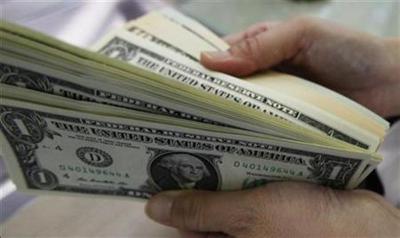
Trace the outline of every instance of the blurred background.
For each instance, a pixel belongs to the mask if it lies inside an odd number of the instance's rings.
[[[241,30],[254,23],[261,21],[278,21],[301,15],[309,15],[326,19],[363,31],[380,36],[398,36],[400,29],[399,25],[400,19],[400,1],[396,0],[96,0],[30,0],[1,0],[1,18],[24,25],[57,37],[67,42],[81,46],[88,46],[110,29],[121,25],[128,20],[133,19],[151,10],[167,6],[173,6],[183,12],[195,18],[219,34],[223,35]]]
[[[225,0],[135,0],[84,1],[70,0],[49,0],[43,1],[37,0],[25,1],[15,0],[0,0],[0,15],[1,19],[21,24],[34,29],[56,37],[72,44],[83,47],[88,47],[111,29],[122,26],[125,22],[140,16],[149,11],[167,6],[171,6],[196,19],[220,35],[224,35],[241,30],[254,23],[261,21],[281,21],[299,15],[308,15],[327,19],[358,30],[385,37],[400,37],[400,1],[394,0],[348,0]],[[400,122],[393,126],[389,135],[380,150],[386,160],[378,168],[386,190],[386,198],[393,203],[399,202],[400,184],[399,174],[400,170],[400,149]],[[15,192],[15,187],[9,179],[2,160],[0,158],[0,222],[3,223],[23,207],[33,206],[37,198],[28,195]],[[137,217],[143,217],[142,210]],[[159,232],[166,232],[161,227]],[[146,225],[153,226],[153,222]]]

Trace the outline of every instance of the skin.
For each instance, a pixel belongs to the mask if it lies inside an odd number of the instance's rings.
[[[208,68],[237,76],[246,76],[256,72],[272,68],[311,80],[334,90],[362,104],[382,116],[392,116],[400,114],[400,49],[400,39],[385,39],[347,29],[330,22],[315,19],[307,17],[303,17],[280,23],[259,23],[242,32],[227,37],[226,41],[232,45],[228,52],[207,52],[202,54],[201,62]]]
[[[232,192],[178,191],[159,193],[148,202],[146,209],[148,216],[157,222],[180,229],[183,238],[205,238],[228,237],[242,238],[287,237],[400,237],[400,214],[398,210],[389,204],[380,196],[371,192],[363,190],[345,191],[335,190],[325,187],[293,182],[275,182],[259,188]]]
[[[363,190],[342,191],[316,185],[297,182],[274,182],[255,189],[227,192],[189,191],[172,191],[160,193],[149,200],[146,207],[146,214],[158,223],[177,228],[185,238],[204,238],[233,237],[237,238],[288,237],[400,237],[400,211],[375,193]],[[245,31],[225,38],[232,45],[228,52],[207,52],[202,55],[202,63],[208,68],[239,76],[244,76],[260,71],[272,68],[298,75],[331,88],[359,102],[382,116],[400,115],[400,39],[384,39],[345,29],[331,23],[310,18],[299,18],[280,23],[260,23],[249,28]]]

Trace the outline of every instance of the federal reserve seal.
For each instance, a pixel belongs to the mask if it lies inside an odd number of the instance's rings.
[[[91,147],[81,147],[76,150],[76,153],[77,157],[87,164],[96,167],[100,167],[102,168],[110,166],[113,162],[113,160],[111,156],[106,152],[97,148]]]

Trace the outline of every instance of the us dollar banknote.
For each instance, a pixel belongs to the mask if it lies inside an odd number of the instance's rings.
[[[171,108],[153,103],[145,100],[141,96],[136,93],[125,94],[119,89],[113,89],[112,85],[101,83],[100,81],[88,83],[89,79],[86,79],[86,83],[81,80],[73,80],[73,76],[58,77],[34,71],[29,69],[29,63],[24,66],[18,66],[25,64],[20,61],[13,60],[3,53],[0,62],[0,83],[38,91],[45,93],[83,101],[96,102],[109,105],[158,114],[200,122],[208,124],[223,125],[223,124],[205,118],[181,111],[175,108]],[[14,62],[14,64],[5,63],[6,61],[10,62]]]
[[[130,28],[133,35],[123,31],[116,31],[107,36],[96,45],[93,48],[99,52],[114,58],[128,62],[132,64],[157,73],[172,79],[204,91],[238,103],[245,107],[260,111],[266,114],[281,118],[318,131],[323,133],[331,137],[365,149],[373,149],[377,147],[379,140],[368,134],[353,131],[355,127],[349,129],[345,131],[334,128],[317,118],[317,115],[312,115],[304,113],[288,104],[275,99],[271,96],[260,93],[242,85],[244,83],[235,81],[232,77],[224,76],[200,69],[187,61],[183,63],[184,59],[193,59],[191,55],[176,47],[137,27],[134,26]],[[167,49],[175,53],[174,57],[170,57],[172,53],[165,50]]]
[[[25,29],[19,29],[22,36],[5,32],[0,35],[3,43],[0,47],[0,62],[4,64],[4,69],[1,82],[14,86],[27,88],[70,98],[108,104],[115,106],[151,112],[157,114],[167,115],[177,118],[198,122],[204,122],[208,124],[215,124],[239,128],[280,137],[332,145],[332,142],[320,135],[315,136],[311,133],[306,133],[300,128],[278,127],[277,123],[273,124],[266,120],[261,114],[257,115],[252,114],[252,121],[247,120],[248,113],[245,108],[240,110],[235,109],[230,102],[210,97],[199,91],[194,91],[191,87],[170,82],[152,72],[123,64],[107,58],[94,53],[72,47],[61,42],[53,42],[53,39],[44,36],[33,39],[33,33]],[[50,84],[39,85],[32,82],[43,79]],[[69,50],[59,51],[56,47],[59,43]],[[15,28],[7,23],[6,28],[11,31]],[[123,65],[124,71],[120,70],[119,65]],[[60,55],[56,56],[52,53],[57,51]],[[113,67],[107,67],[110,63]]]
[[[303,114],[313,118],[317,118],[319,122],[323,122],[326,125],[370,145],[366,137],[361,131],[368,131],[380,137],[384,134],[388,127],[388,123],[372,112],[350,100],[325,88],[321,87],[303,79],[282,73],[274,72],[265,72],[250,77],[246,77],[246,81],[260,89],[262,94],[267,95],[282,103],[297,109]],[[138,36],[169,50],[184,56],[188,59],[187,64],[199,60],[201,52],[206,51],[227,50],[230,46],[214,33],[198,22],[191,18],[173,9],[168,8],[156,11],[131,21],[124,25],[126,31]],[[275,92],[284,92],[285,96],[291,97],[294,100],[286,101],[270,94],[271,90]],[[299,105],[295,103],[300,101],[306,104]],[[370,146],[370,150],[375,150],[375,146]],[[343,125],[343,119],[349,123]],[[289,85],[284,83],[290,81]],[[320,98],[316,102],[315,98]],[[316,106],[319,110],[314,110]],[[332,136],[330,132],[326,134]],[[355,127],[360,129],[353,130]],[[194,65],[200,65],[195,62]]]
[[[304,181],[331,186],[337,188],[352,188],[357,186],[357,179],[364,168],[368,165],[371,158],[368,154],[342,151],[316,146],[276,140],[255,139],[250,137],[208,132],[135,120],[100,116],[93,114],[83,113],[2,98],[0,108],[2,153],[10,169],[13,180],[21,190],[73,193],[107,195],[142,198],[147,198],[160,191],[178,189],[225,190],[244,189],[279,180],[293,180]]]

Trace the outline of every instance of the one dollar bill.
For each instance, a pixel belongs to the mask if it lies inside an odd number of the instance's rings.
[[[337,188],[354,188],[362,171],[371,162],[372,156],[366,153],[340,151],[335,149],[281,140],[271,140],[198,130],[181,127],[79,112],[24,102],[12,99],[2,98],[0,106],[2,153],[9,167],[13,180],[21,190],[36,192],[51,192],[109,195],[140,198],[147,198],[160,191],[175,189],[228,190],[244,189],[279,180],[292,180],[303,181],[326,185]]]
[[[252,85],[230,76],[212,72],[192,62],[177,49],[172,51],[173,46],[166,46],[160,41],[154,40],[152,41],[147,38],[129,33],[125,31],[114,31],[105,37],[94,46],[93,49],[112,58],[118,59],[161,75],[167,78],[198,89],[209,94],[218,96],[226,100],[239,104],[242,108],[246,108],[263,113],[268,116],[272,116],[278,118],[291,122],[314,132],[323,134],[335,140],[339,140],[358,147],[375,151],[380,141],[376,136],[364,131],[357,130],[357,125],[348,125],[345,131],[334,128],[326,123],[327,118],[321,119],[322,115],[319,111],[304,113],[304,107],[295,107],[275,92],[266,90],[262,92]],[[337,124],[337,120],[331,119],[332,123]],[[342,126],[347,122],[343,122],[339,124]]]

